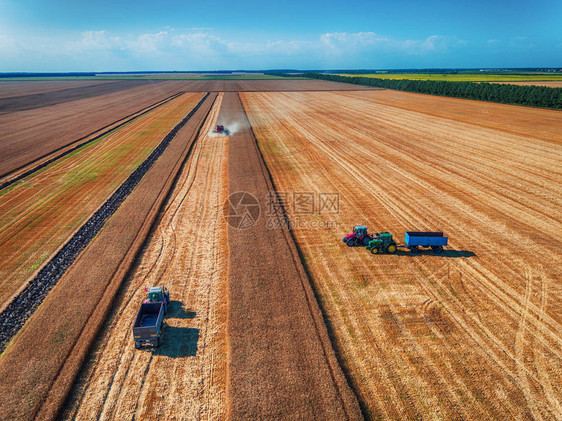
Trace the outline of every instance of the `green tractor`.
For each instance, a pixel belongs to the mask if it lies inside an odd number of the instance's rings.
[[[397,244],[393,239],[391,234],[387,232],[382,233],[377,233],[374,237],[369,243],[366,247],[366,249],[371,251],[372,254],[375,254],[384,252],[391,253],[395,253],[397,249]]]

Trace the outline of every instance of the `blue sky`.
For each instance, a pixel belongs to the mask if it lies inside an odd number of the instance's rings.
[[[562,67],[562,0],[464,1],[425,0],[421,1],[275,1],[216,1],[210,2],[182,0],[135,1],[0,0],[0,71],[106,71],[256,69],[287,68],[302,69],[470,67]]]

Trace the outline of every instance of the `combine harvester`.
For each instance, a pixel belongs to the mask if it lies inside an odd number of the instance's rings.
[[[222,136],[226,136],[230,135],[230,131],[222,125],[217,125],[213,131],[213,134],[222,135]]]

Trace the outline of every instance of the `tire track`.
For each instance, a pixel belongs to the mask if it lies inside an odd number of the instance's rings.
[[[531,141],[522,136],[499,134],[488,127],[474,135],[470,124],[457,124],[426,116],[429,110],[403,112],[391,106],[378,113],[371,123],[365,117],[373,114],[372,101],[341,101],[342,94],[259,94],[243,95],[254,127],[282,191],[338,191],[345,201],[337,218],[343,228],[363,221],[394,233],[414,227],[431,230],[440,228],[450,234],[451,247],[460,249],[482,244],[476,258],[459,258],[463,253],[446,251],[447,264],[431,256],[379,256],[374,260],[328,243],[342,243],[337,233],[294,231],[319,289],[336,329],[338,346],[363,398],[377,415],[389,400],[372,379],[386,358],[371,358],[376,354],[368,336],[374,335],[386,347],[393,334],[397,339],[391,364],[414,392],[414,407],[429,417],[444,413],[455,417],[455,402],[463,417],[532,417],[517,380],[517,364],[513,354],[514,329],[522,311],[521,262],[536,264],[537,259],[529,249],[540,248],[547,281],[555,279],[559,261],[553,241],[561,214],[555,210],[559,191],[556,182],[558,164],[548,165],[557,148],[540,140]],[[550,309],[529,301],[523,349],[533,342],[549,356],[535,362],[548,361],[548,370],[519,365],[527,377],[535,400],[545,418],[555,418],[558,390],[548,390],[560,369],[559,299]],[[428,384],[429,399],[419,385],[428,369],[437,376],[437,382]],[[389,333],[381,333],[381,322],[373,317],[387,308]],[[432,407],[425,404],[446,390],[451,402],[444,399]],[[388,410],[405,408],[394,392]],[[425,368],[416,372],[406,369],[412,359]],[[482,381],[495,387],[482,389]],[[513,154],[504,154],[507,146]]]
[[[98,233],[108,219],[115,212],[161,155],[175,136],[177,132],[197,110],[207,97],[204,97],[188,114],[181,122],[176,125],[154,149],[151,153],[119,187],[58,251],[41,269],[37,274],[26,286],[5,308],[0,314],[0,350],[4,350],[7,344],[39,306],[53,287],[79,254]]]
[[[0,208],[0,267],[2,292],[0,310],[27,286],[27,281],[36,277],[46,264],[57,255],[71,238],[79,231],[107,200],[115,196],[127,180],[158,147],[162,140],[185,115],[189,108],[194,107],[201,94],[195,94],[180,98],[131,125],[128,132],[118,132],[106,141],[91,145],[81,153],[63,160],[27,180],[2,196]],[[141,135],[148,130],[146,137]]]
[[[133,121],[139,117],[144,115],[164,104],[182,95],[185,92],[178,92],[149,106],[130,114],[99,129],[91,133],[76,140],[70,142],[66,145],[58,148],[42,156],[33,159],[33,161],[12,170],[8,173],[0,176],[0,180],[4,179],[0,185],[1,190],[21,180],[55,162],[65,156],[83,147],[88,144],[101,138],[119,129]]]
[[[522,308],[517,329],[515,336],[515,354],[514,356],[517,367],[517,379],[524,393],[524,394],[534,419],[543,419],[537,407],[531,391],[531,385],[528,379],[526,370],[525,369],[524,345],[526,330],[527,328],[526,323],[529,316],[529,306],[532,298],[533,288],[533,277],[528,273],[525,275],[526,279],[525,295],[522,299]]]
[[[336,360],[319,308],[290,234],[283,229],[268,229],[264,218],[257,220],[253,226],[245,230],[229,226],[229,309],[228,328],[230,344],[229,417],[236,419],[247,418],[273,417],[278,419],[301,417],[350,419],[362,418],[359,406]],[[226,121],[237,121],[240,126],[239,132],[230,136],[229,159],[229,193],[246,192],[255,196],[259,203],[265,204],[268,193],[274,191],[269,173],[262,159],[240,99],[236,95],[225,94],[220,116]],[[300,360],[294,361],[298,354]],[[276,216],[282,217],[281,211]]]
[[[39,418],[54,418],[60,409],[89,349],[101,327],[109,311],[116,293],[133,262],[135,256],[141,248],[189,150],[190,146],[212,103],[211,97],[195,114],[195,118],[185,122],[185,126],[170,143],[162,155],[119,209],[62,278],[58,288],[54,289],[0,359],[1,380],[6,397],[0,405],[7,418],[32,418],[36,413]],[[29,405],[21,406],[15,396],[25,400]],[[64,307],[65,318],[59,317]],[[65,334],[60,341],[59,332]],[[34,355],[30,359],[25,355]],[[28,386],[33,381],[33,387]]]
[[[562,402],[556,397],[556,389],[552,382],[551,377],[548,373],[550,367],[546,359],[545,353],[538,347],[533,347],[533,352],[535,356],[538,375],[540,382],[555,418],[562,418]],[[548,299],[548,286],[549,280],[543,273],[539,274],[541,278],[540,282],[541,286],[540,297],[541,297],[540,304],[541,315],[539,317],[539,322],[542,321],[546,314]]]
[[[219,371],[225,371],[225,350],[217,337],[225,324],[216,324],[221,318],[217,305],[222,301],[220,276],[226,269],[218,252],[224,239],[218,234],[207,242],[190,245],[191,232],[221,232],[220,224],[224,223],[220,215],[222,200],[226,198],[226,144],[224,139],[211,139],[206,136],[215,122],[221,100],[219,96],[209,116],[156,225],[143,250],[141,258],[127,283],[123,297],[109,327],[98,343],[99,351],[84,377],[83,386],[75,394],[74,403],[70,403],[68,415],[76,419],[91,413],[109,419],[160,417],[172,413],[181,418],[200,419],[219,419],[224,413],[224,385],[224,374],[216,376],[215,359],[220,360]],[[151,352],[133,350],[130,329],[139,304],[143,298],[142,287],[164,283],[171,292],[171,302],[161,347]]]

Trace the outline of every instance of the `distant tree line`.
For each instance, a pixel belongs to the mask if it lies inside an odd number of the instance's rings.
[[[7,72],[5,73],[0,73],[0,78],[24,78],[53,77],[91,77],[96,76],[96,73],[88,72],[77,72],[55,73],[51,72],[47,73],[43,73],[13,72]]]
[[[272,72],[266,74],[289,77],[303,77],[375,87],[411,92],[476,100],[554,109],[562,109],[562,88],[555,88],[540,86],[527,86],[521,85],[467,82],[408,80],[396,80],[365,77],[348,77],[331,74],[315,73],[302,73],[298,74],[276,73]]]

